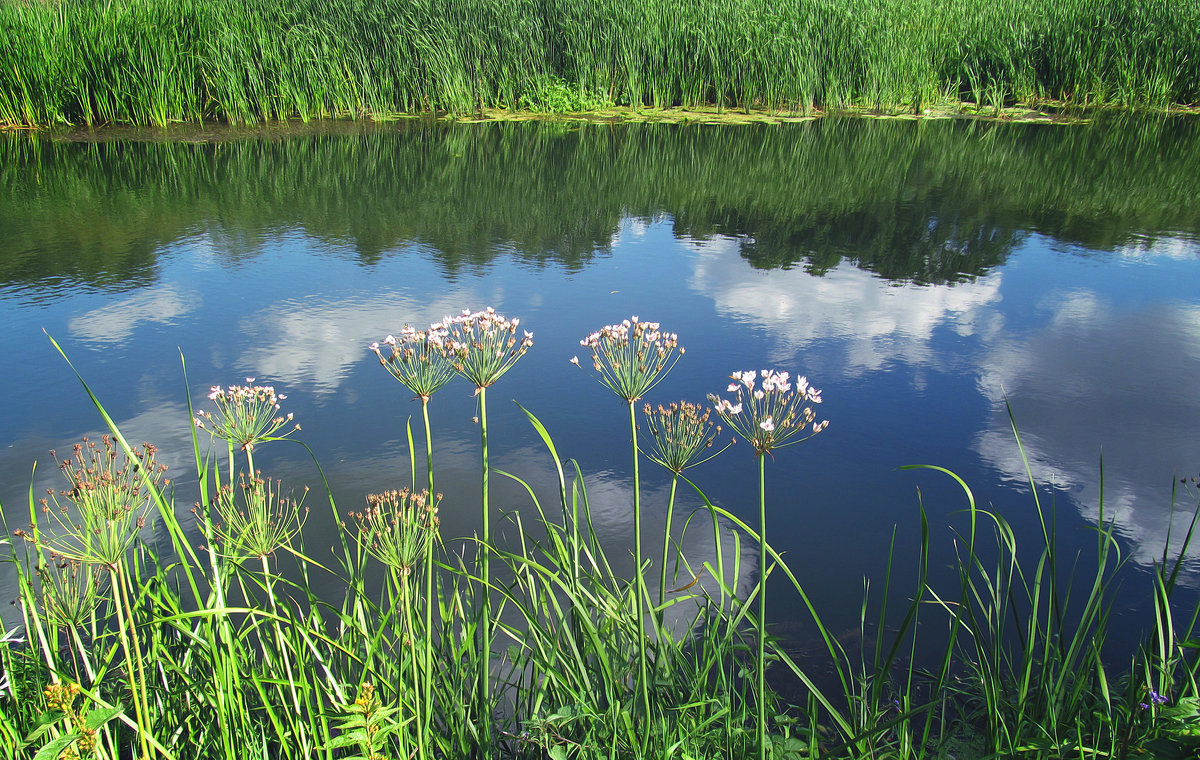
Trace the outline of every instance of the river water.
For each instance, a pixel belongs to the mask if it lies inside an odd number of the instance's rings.
[[[569,361],[589,332],[635,314],[677,333],[687,353],[647,401],[704,400],[737,370],[776,368],[807,377],[824,392],[826,432],[767,461],[769,535],[834,628],[855,627],[866,578],[877,595],[894,531],[897,576],[915,572],[920,508],[929,514],[936,580],[952,556],[966,498],[947,476],[901,465],[940,464],[964,478],[980,505],[1004,515],[1033,556],[1040,536],[1029,479],[1055,517],[1060,549],[1070,557],[1095,545],[1095,526],[1111,519],[1128,564],[1116,621],[1132,638],[1145,619],[1150,567],[1180,547],[1198,492],[1178,480],[1200,474],[1200,120],[1132,117],[1075,125],[849,120],[746,126],[502,123],[450,125],[424,122],[0,136],[0,498],[10,531],[28,522],[28,493],[62,485],[48,452],[104,431],[101,418],[46,335],[56,338],[130,439],[153,441],[170,467],[181,511],[195,500],[182,353],[195,406],[204,408],[209,385],[256,379],[282,391],[343,510],[362,506],[364,494],[409,483],[405,420],[420,421],[420,406],[381,368],[366,346],[409,324],[419,327],[458,311],[493,306],[534,333],[535,346],[488,395],[492,462],[554,498],[554,465],[514,400],[544,421],[561,453],[580,462],[601,535],[626,552],[632,540],[628,419],[622,402]],[[472,389],[460,381],[439,392],[431,406],[446,539],[477,530],[479,446]],[[713,501],[756,523],[756,465],[743,443],[688,474]],[[274,443],[255,453],[259,467],[297,487],[320,481],[302,448]],[[642,462],[647,526],[661,525],[669,479]],[[328,509],[312,509],[305,550],[321,559],[335,540]],[[782,590],[771,604],[778,630],[804,637],[804,610]],[[498,511],[530,508],[523,489],[500,481],[493,499]],[[1200,546],[1187,553],[1185,584],[1200,582]],[[11,569],[0,567],[0,594],[15,597]],[[680,500],[683,515],[700,504],[693,492]],[[1015,440],[1006,401],[1022,436]]]

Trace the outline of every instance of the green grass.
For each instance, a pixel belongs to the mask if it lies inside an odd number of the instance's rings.
[[[482,109],[586,110],[609,104],[634,106],[701,105],[804,113],[850,105],[920,110],[931,104],[964,100],[987,106],[1050,99],[1080,106],[1111,105],[1158,108],[1200,102],[1200,3],[1195,0],[1002,0],[982,6],[968,0],[300,0],[116,0],[104,4],[72,0],[1,0],[0,5],[0,124],[31,126],[219,120],[241,123],[284,118],[369,117],[432,111],[467,113]]]
[[[303,511],[281,485],[228,489],[253,464],[252,449],[212,440],[192,423],[196,481],[177,491],[146,467],[104,501],[83,501],[72,488],[60,496],[68,515],[113,514],[103,546],[42,513],[36,494],[29,492],[30,524],[9,541],[23,627],[0,638],[0,660],[8,684],[0,695],[0,740],[13,758],[43,760],[70,750],[94,757],[267,758],[423,757],[602,758],[901,758],[984,757],[1183,757],[1196,750],[1200,711],[1195,608],[1174,600],[1197,513],[1193,505],[1181,556],[1164,556],[1150,576],[1128,574],[1102,504],[1094,549],[1066,558],[1058,548],[1052,509],[1032,497],[1040,541],[1021,548],[1007,519],[976,504],[967,483],[939,467],[910,468],[958,482],[964,500],[949,585],[929,581],[934,547],[922,512],[918,557],[891,556],[881,595],[862,598],[863,640],[856,652],[832,634],[782,557],[745,520],[709,501],[695,480],[677,477],[703,504],[682,522],[714,541],[707,559],[671,552],[671,587],[660,595],[614,570],[592,526],[585,474],[559,454],[549,430],[525,411],[558,475],[556,504],[538,499],[543,490],[511,473],[491,471],[524,487],[529,502],[504,517],[508,540],[443,542],[427,508],[438,503],[396,494],[375,503],[397,510],[394,522],[337,504],[314,460],[313,478],[323,486],[303,499],[310,518],[342,526],[332,546],[306,547]],[[769,634],[761,615],[761,583],[738,596],[747,558],[762,549],[757,566],[785,580],[810,614],[822,645],[819,661],[832,674],[818,682]],[[1112,660],[1101,656],[1118,583],[1141,585],[1150,602],[1145,644]],[[759,662],[797,685],[790,703],[754,676]],[[84,382],[112,435],[113,462],[133,460],[134,451]],[[421,473],[409,431],[412,489],[432,480],[433,454]],[[255,437],[251,446],[304,444],[271,431]],[[140,531],[113,504],[129,504],[154,530]],[[185,531],[179,513],[194,502],[198,536]],[[233,520],[225,498],[266,519]],[[679,630],[663,624],[667,612],[690,623]],[[1180,502],[1196,498],[1186,484],[1177,495]],[[661,576],[648,558],[645,578]],[[768,738],[757,740],[764,713]]]

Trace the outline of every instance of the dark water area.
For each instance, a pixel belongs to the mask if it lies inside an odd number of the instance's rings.
[[[10,530],[28,523],[28,494],[61,485],[48,451],[103,432],[103,422],[44,333],[56,337],[130,439],[152,441],[171,470],[181,511],[196,499],[181,351],[186,357],[193,404],[204,409],[208,387],[254,379],[283,391],[343,510],[361,507],[365,494],[408,484],[407,419],[419,426],[420,405],[382,369],[366,347],[407,323],[419,327],[466,308],[494,307],[535,333],[535,347],[488,395],[492,462],[555,498],[554,466],[514,399],[544,421],[561,453],[580,462],[600,533],[624,556],[632,540],[629,424],[623,403],[569,361],[588,332],[636,314],[678,334],[688,353],[646,401],[699,400],[726,387],[731,371],[770,367],[809,377],[824,393],[828,431],[767,461],[769,534],[833,629],[853,640],[866,578],[877,600],[894,531],[897,589],[916,575],[920,508],[929,514],[933,585],[954,592],[950,566],[967,499],[946,475],[897,468],[930,463],[952,469],[969,484],[979,505],[1006,517],[1031,558],[1041,538],[1028,476],[1055,517],[1061,555],[1086,567],[1099,524],[1112,520],[1126,561],[1111,646],[1127,647],[1150,618],[1150,567],[1181,546],[1198,492],[1178,479],[1200,474],[1200,120],[1147,117],[1068,126],[942,121],[827,120],[782,126],[483,124],[324,125],[293,130],[0,136],[0,498]],[[477,531],[479,446],[472,389],[459,381],[440,392],[431,405],[446,540]],[[689,474],[713,501],[756,522],[756,464],[744,443]],[[255,453],[262,470],[295,486],[320,484],[304,450],[280,443]],[[799,601],[780,585],[770,596],[777,631],[802,643],[812,630]],[[660,542],[669,479],[642,462],[647,531]],[[321,560],[335,541],[333,519],[312,495],[305,551]],[[500,481],[492,498],[499,511],[530,509],[527,493]],[[1184,598],[1200,585],[1200,546],[1185,557]],[[0,566],[0,596],[14,599],[13,572]],[[1023,451],[1012,434],[1006,400],[1020,429]],[[677,511],[701,506],[687,493]],[[758,573],[751,556],[742,581]]]

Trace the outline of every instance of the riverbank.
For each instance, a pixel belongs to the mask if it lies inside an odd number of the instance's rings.
[[[488,113],[606,113],[613,108],[711,110],[805,117],[825,111],[1004,114],[1008,109],[1061,111],[1113,107],[1164,110],[1200,104],[1200,1],[1131,3],[1120,0],[1003,0],[982,11],[969,2],[835,0],[819,4],[802,0],[717,2],[713,0],[565,0],[536,4],[515,0],[441,0],[418,3],[254,0],[125,0],[99,5],[70,0],[56,4],[0,0],[0,125],[29,127],[74,124],[252,123],[293,118],[388,118],[396,114],[441,113],[460,117]]]

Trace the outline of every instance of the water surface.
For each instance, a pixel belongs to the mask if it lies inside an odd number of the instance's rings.
[[[102,422],[44,333],[57,338],[130,438],[155,442],[173,471],[180,505],[191,506],[190,433],[180,355],[185,354],[193,404],[204,408],[208,386],[254,378],[283,390],[343,509],[357,508],[366,493],[407,484],[406,420],[420,409],[366,349],[407,322],[419,327],[465,308],[495,307],[535,333],[532,352],[488,394],[493,463],[554,493],[553,465],[513,399],[545,421],[561,452],[582,465],[601,532],[618,548],[630,543],[631,465],[624,405],[569,361],[591,330],[636,314],[678,334],[688,353],[648,401],[694,400],[724,389],[730,371],[773,367],[808,376],[824,393],[829,430],[767,462],[770,533],[818,604],[840,627],[855,625],[865,577],[878,587],[894,529],[901,574],[915,570],[919,508],[929,512],[938,568],[948,563],[966,499],[944,475],[896,469],[919,462],[950,467],[970,484],[979,503],[1004,515],[1027,543],[1038,535],[1028,481],[1032,473],[1068,552],[1093,546],[1098,522],[1113,520],[1132,574],[1123,587],[1132,615],[1166,544],[1177,550],[1186,528],[1172,513],[1172,484],[1200,472],[1200,176],[1200,123],[1195,119],[1115,120],[1082,126],[838,120],[770,127],[416,123],[174,135],[0,136],[0,356],[0,498],[11,529],[28,522],[27,493],[60,485],[48,452],[102,431]],[[458,382],[439,393],[431,406],[447,537],[470,535],[478,521],[478,435],[471,389]],[[755,521],[755,463],[744,443],[690,474],[713,500]],[[305,451],[278,443],[255,455],[264,470],[298,486],[319,482]],[[662,518],[668,479],[644,463],[648,526]],[[332,539],[332,517],[314,509],[305,545],[319,559]],[[773,604],[780,630],[804,629],[799,606],[782,592]],[[494,500],[500,510],[529,509],[521,489],[501,483]],[[1185,512],[1196,505],[1196,489],[1181,485],[1175,500]],[[11,572],[0,569],[0,592],[14,598]],[[1187,582],[1197,580],[1199,550],[1189,554]],[[1023,451],[1013,436],[1006,401],[1020,429]]]

